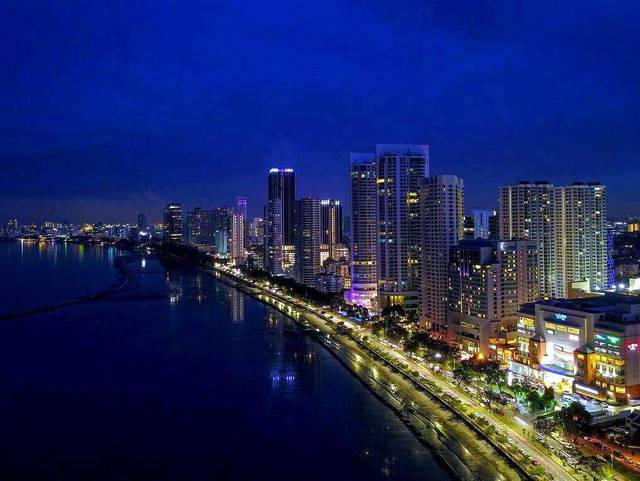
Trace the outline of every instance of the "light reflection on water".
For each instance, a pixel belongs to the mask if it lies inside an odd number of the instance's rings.
[[[52,479],[51,473],[65,472],[65,481],[159,479],[193,481],[217,479],[324,481],[328,479],[407,480],[443,480],[448,478],[432,457],[388,408],[378,401],[332,355],[279,312],[203,273],[163,267],[154,259],[147,259],[144,270],[139,262],[132,263],[129,284],[109,300],[78,305],[0,326],[0,423],[4,431],[0,441],[0,479],[14,479],[13,472],[23,473],[22,479]],[[90,266],[98,251],[86,248],[84,266]],[[69,248],[67,260],[77,259],[78,250]],[[66,265],[61,249],[57,267]],[[100,262],[109,265],[105,251]],[[58,279],[51,277],[47,280],[54,286]]]

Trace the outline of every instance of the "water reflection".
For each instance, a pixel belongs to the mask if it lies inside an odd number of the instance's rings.
[[[230,295],[231,299],[230,306],[230,310],[232,322],[236,323],[244,321],[245,317],[245,295],[237,289],[230,289]]]

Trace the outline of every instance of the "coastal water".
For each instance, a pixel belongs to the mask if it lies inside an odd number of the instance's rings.
[[[202,272],[164,265],[155,259],[137,260],[126,265],[129,279],[126,287],[107,299],[75,304],[54,311],[0,323],[0,479],[23,480],[285,480],[442,480],[450,478],[398,418],[324,349],[281,314]],[[3,279],[0,312],[14,312],[85,295],[106,288],[118,281],[113,264],[116,251],[74,246],[44,246],[59,252],[40,252],[40,246],[0,243],[0,271],[20,274],[11,281]]]

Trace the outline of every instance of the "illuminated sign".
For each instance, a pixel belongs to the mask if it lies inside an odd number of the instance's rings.
[[[554,317],[555,317],[556,320],[562,321],[566,321],[567,319],[567,315],[565,314],[559,313],[555,313]]]
[[[638,343],[632,343],[628,345],[628,350],[632,351],[636,351],[638,349],[639,345]]]

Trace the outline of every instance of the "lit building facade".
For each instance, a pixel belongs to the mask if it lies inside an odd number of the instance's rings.
[[[532,182],[524,181],[513,185],[501,186],[499,193],[499,205],[498,234],[500,239],[517,240],[532,240],[537,242],[538,262],[538,276],[540,288],[540,295],[544,297],[558,297],[556,282],[556,270],[557,264],[556,243],[555,198],[555,189],[553,185],[544,181]]]
[[[350,252],[351,262],[351,288],[347,296],[350,301],[376,311],[377,285],[377,208],[378,204],[376,159],[374,154],[358,153],[351,153],[350,187],[352,216],[351,214]]]
[[[238,211],[232,214],[231,232],[230,255],[233,264],[238,265],[243,265],[246,258],[246,253],[244,241],[245,239],[245,223],[246,215]]]
[[[421,181],[428,175],[429,157],[428,145],[377,144],[376,149],[377,189],[377,236],[378,298],[379,308],[394,305],[400,305],[410,312],[417,312],[419,304],[420,278],[420,208],[419,198]]]
[[[568,297],[572,284],[584,282],[590,291],[600,291],[610,287],[609,281],[610,273],[608,244],[605,229],[607,206],[605,186],[599,183],[577,183],[556,189],[556,215],[555,220],[557,235],[555,248],[557,256],[556,266],[557,290],[558,297]]]
[[[165,241],[178,244],[183,242],[183,223],[182,208],[179,203],[170,203],[165,207],[164,214],[164,234]]]
[[[430,176],[422,182],[419,201],[421,224],[421,259],[422,265],[420,322],[422,327],[436,332],[443,336],[447,336],[448,288],[449,262],[450,248],[458,243],[463,237],[464,192],[462,179],[452,175]]]
[[[268,180],[268,200],[265,215],[265,269],[273,275],[286,275],[287,271],[283,266],[284,251],[286,246],[294,249],[294,206],[296,191],[295,174],[292,168],[272,168],[269,173]]]
[[[572,390],[583,395],[597,399],[621,402],[640,398],[640,297],[616,294],[607,294],[600,296],[569,300],[548,300],[522,306],[518,313],[518,349],[511,363],[511,371],[516,375],[535,378],[547,385],[554,385],[560,390]]]
[[[517,325],[517,312],[520,305],[535,301],[538,297],[536,241],[506,241],[477,239],[461,241],[450,249],[448,292],[448,314],[447,337],[464,352],[471,354],[479,353],[487,357],[495,357],[496,344],[506,344],[511,341]]]
[[[342,226],[343,218],[342,205],[340,200],[321,200],[321,244],[326,247],[328,259],[337,259],[338,249],[343,242],[342,235]]]
[[[313,287],[315,280],[321,269],[320,258],[321,224],[320,218],[321,204],[318,199],[306,198],[295,201],[294,217],[295,235],[295,263],[294,274],[297,282]]]

